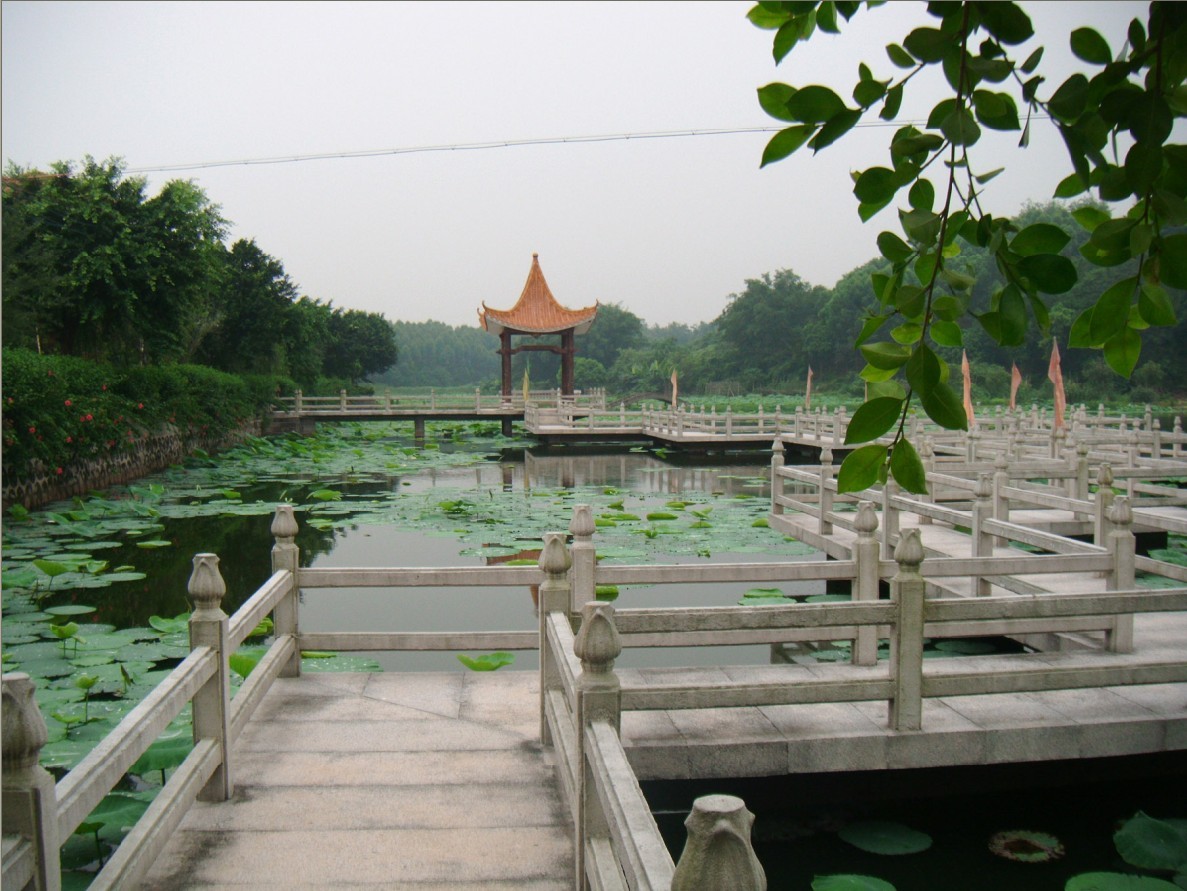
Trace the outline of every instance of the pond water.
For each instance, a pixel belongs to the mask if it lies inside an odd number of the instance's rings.
[[[24,516],[16,511],[3,528],[4,670],[26,670],[35,677],[52,739],[43,753],[47,766],[61,773],[82,757],[186,650],[184,624],[170,621],[189,610],[186,589],[194,553],[216,552],[228,589],[223,608],[231,614],[270,574],[271,518],[277,502],[293,503],[300,527],[302,566],[459,566],[535,559],[544,531],[567,530],[574,504],[590,503],[599,524],[594,542],[604,563],[819,560],[820,554],[765,527],[769,493],[767,455],[713,458],[656,454],[641,449],[536,451],[483,425],[431,425],[428,443],[413,443],[403,425],[353,424],[324,428],[317,437],[258,439],[216,459],[198,458],[127,487],[100,492]],[[301,604],[301,625],[308,630],[511,630],[536,628],[536,611],[527,588],[489,589],[478,598],[464,589],[308,591]],[[823,807],[793,813],[751,793],[764,827],[758,846],[775,888],[809,888],[813,873],[861,868],[908,888],[1063,887],[1057,884],[971,884],[954,875],[943,881],[874,862],[825,833],[803,827],[837,819],[839,792],[817,796]],[[185,716],[150,751],[130,788],[115,793],[115,809],[142,809],[155,792],[153,777],[179,762],[189,745]],[[377,653],[304,660],[306,670],[461,670],[455,653]],[[730,605],[739,602],[748,584],[622,588],[619,606]],[[767,646],[694,649],[627,650],[619,665],[768,662]],[[957,821],[899,792],[865,815],[900,820],[927,814],[930,825],[956,827]],[[84,887],[96,842],[76,835],[63,849],[69,887]],[[1082,780],[1089,800],[1098,795],[1100,824],[1124,818],[1132,802],[1113,806],[1098,776]],[[1016,793],[1001,805],[1014,807],[989,822],[1001,828],[1026,828],[1035,810]],[[1132,804],[1174,818],[1156,782]],[[942,797],[956,814],[989,806],[964,793]],[[782,587],[785,594],[801,599],[825,593],[820,584]],[[117,843],[126,815],[99,832],[105,846]],[[1067,819],[1086,811],[1082,799],[1065,798]],[[535,668],[535,652],[520,652],[513,668]],[[665,828],[672,829],[663,794],[653,801]],[[972,839],[981,829],[965,826],[956,835]],[[683,834],[668,831],[677,857]],[[85,675],[99,680],[84,692],[78,682]],[[79,628],[59,642],[68,619]]]

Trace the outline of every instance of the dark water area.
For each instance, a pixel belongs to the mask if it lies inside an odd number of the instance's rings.
[[[1158,819],[1187,817],[1187,757],[1182,752],[1155,755],[1028,764],[865,772],[689,782],[647,782],[642,784],[673,858],[678,860],[685,841],[684,818],[696,796],[718,793],[738,795],[756,816],[752,837],[772,891],[808,891],[815,876],[842,874],[874,876],[890,883],[899,891],[1060,891],[1071,876],[1088,872],[1155,873],[1134,869],[1119,856],[1112,836],[1121,823],[1141,811]],[[886,855],[865,852],[844,841],[837,832],[857,820],[898,822],[932,837],[932,847],[916,854]],[[1053,835],[1064,845],[1065,855],[1049,862],[1031,863],[1012,861],[991,853],[988,842],[997,832],[1024,829]]]

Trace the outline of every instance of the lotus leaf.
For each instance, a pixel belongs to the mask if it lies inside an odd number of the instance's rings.
[[[463,654],[458,654],[457,659],[467,668],[474,671],[493,671],[513,663],[515,658],[513,653],[499,651],[472,658]]]
[[[839,875],[815,876],[811,887],[813,891],[896,891],[895,886],[884,880],[875,877],[851,874],[841,874]]]
[[[1118,852],[1129,864],[1146,869],[1187,871],[1187,831],[1182,824],[1176,824],[1151,817],[1139,811],[1135,816],[1126,821],[1113,837]]]
[[[1080,874],[1072,877],[1065,883],[1064,891],[1179,891],[1178,886],[1162,879],[1150,877],[1110,872],[1094,872]]]
[[[932,841],[930,836],[899,823],[890,821],[865,821],[850,824],[842,828],[838,834],[843,840],[860,849],[871,853],[889,855],[903,855],[921,852],[931,847]]]

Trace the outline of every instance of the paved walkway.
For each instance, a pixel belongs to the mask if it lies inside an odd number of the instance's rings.
[[[278,680],[235,746],[235,796],[229,804],[196,803],[142,887],[154,889],[318,889],[352,887],[433,891],[476,887],[493,891],[540,891],[571,888],[573,868],[570,837],[549,755],[541,751],[535,674],[530,672],[462,673],[308,674],[299,679]]]

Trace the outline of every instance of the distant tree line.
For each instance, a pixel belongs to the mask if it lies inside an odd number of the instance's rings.
[[[100,163],[89,157],[77,171],[68,163],[55,163],[48,172],[8,166],[3,177],[2,228],[3,345],[49,354],[75,356],[118,365],[198,364],[233,373],[270,375],[288,379],[311,391],[322,381],[356,383],[395,364],[397,353],[391,326],[381,314],[342,309],[301,294],[278,261],[249,238],[226,245],[227,220],[192,181],[171,180],[154,196],[147,196],[145,179],[125,176],[122,163],[114,158]]]
[[[815,387],[861,395],[859,373],[866,362],[853,345],[855,326],[878,309],[870,277],[885,272],[889,264],[879,258],[848,272],[831,288],[808,284],[789,268],[747,280],[743,291],[730,295],[722,312],[711,323],[650,326],[619,304],[602,305],[590,333],[577,337],[576,386],[605,386],[618,395],[670,393],[671,372],[677,371],[680,392],[689,394],[802,393],[810,365]],[[1051,303],[1051,335],[1058,340],[1070,398],[1088,402],[1122,396],[1141,402],[1187,391],[1187,325],[1150,328],[1143,337],[1141,358],[1129,382],[1112,373],[1099,351],[1068,349],[1072,324],[1099,297],[1104,270],[1085,261],[1079,252],[1090,235],[1076,224],[1067,205],[1051,203],[1030,206],[1017,216],[1019,226],[1051,221],[1078,235],[1063,251],[1080,272],[1076,286]],[[396,323],[402,357],[418,359],[396,368],[381,380],[404,384],[450,384],[494,387],[498,376],[497,339],[474,327],[450,328],[440,323]],[[1053,341],[1031,327],[1022,346],[1000,347],[975,323],[962,328],[963,348],[969,355],[976,398],[1008,397],[1011,364],[1017,362],[1026,382],[1023,395],[1042,393]],[[1001,283],[1000,274],[987,250],[970,248],[955,261],[974,280],[973,301],[984,301]],[[530,360],[533,386],[556,386],[558,362],[549,354],[533,353]],[[1177,318],[1187,316],[1187,294],[1172,290],[1171,299]],[[945,359],[959,366],[961,348],[948,348]],[[513,368],[518,383],[526,354],[519,354]]]

